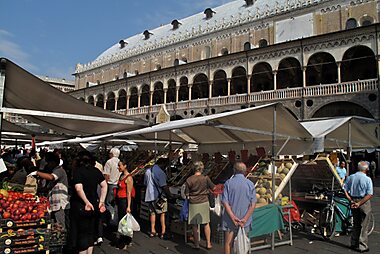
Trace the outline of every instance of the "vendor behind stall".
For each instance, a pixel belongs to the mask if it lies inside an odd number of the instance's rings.
[[[52,173],[45,173],[37,170],[36,174],[40,177],[48,181],[48,185],[49,193],[48,191],[49,200],[52,212],[52,217],[56,222],[60,223],[63,227],[67,228],[68,222],[68,212],[70,207],[68,193],[68,179],[65,171],[60,165],[60,160],[59,156],[53,153],[47,153],[45,156],[46,164],[45,168],[52,171]]]

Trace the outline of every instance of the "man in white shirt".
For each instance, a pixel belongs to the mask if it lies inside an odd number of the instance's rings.
[[[120,172],[118,171],[118,167],[120,151],[118,148],[112,148],[110,151],[110,157],[111,157],[106,163],[104,167],[104,171],[103,173],[108,186],[107,194],[105,202],[107,209],[112,206],[111,204],[114,200],[115,199],[114,194],[114,189],[116,189],[118,184],[118,181],[120,176]]]

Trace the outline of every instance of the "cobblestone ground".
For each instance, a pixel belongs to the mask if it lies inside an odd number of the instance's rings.
[[[100,246],[95,247],[95,254],[107,253],[124,253],[149,254],[194,253],[223,253],[223,246],[214,243],[212,250],[207,250],[203,248],[199,250],[193,250],[191,244],[186,244],[183,237],[177,236],[170,240],[162,240],[158,238],[149,238],[147,234],[144,231],[136,233],[134,237],[132,246],[126,250],[119,250],[110,246],[109,242],[113,237],[112,235],[108,236],[105,242]],[[276,247],[274,253],[285,254],[294,254],[309,253],[328,254],[332,253],[341,254],[358,253],[348,248],[349,242],[349,236],[342,236],[333,238],[331,241],[326,241],[317,234],[313,234],[305,232],[295,232],[293,246],[287,245]],[[369,239],[370,254],[380,253],[380,178],[377,178],[375,182],[375,194],[372,200],[372,207],[376,222],[374,231]],[[265,249],[263,250],[257,250],[252,253],[273,253],[270,249]]]

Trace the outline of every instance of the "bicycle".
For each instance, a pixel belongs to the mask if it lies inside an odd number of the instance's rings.
[[[320,214],[319,222],[319,226],[320,232],[323,238],[327,240],[331,240],[335,235],[337,216],[339,216],[342,221],[342,226],[344,230],[348,232],[352,231],[353,225],[353,219],[349,201],[346,199],[340,200],[335,196],[340,191],[328,191],[324,193],[329,198],[329,202],[325,208],[324,208]],[[373,232],[375,226],[375,222],[373,213],[371,212],[370,216],[370,220],[368,228],[368,236]],[[345,212],[341,209],[337,203],[347,208],[347,212]]]

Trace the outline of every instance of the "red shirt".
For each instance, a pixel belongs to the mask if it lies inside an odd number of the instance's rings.
[[[127,187],[126,180],[128,177],[132,177],[133,176],[129,174],[124,178],[121,180],[120,178],[118,182],[118,186],[117,197],[120,198],[127,198]],[[131,196],[133,199],[135,196],[135,190],[133,186]]]

